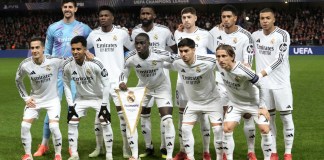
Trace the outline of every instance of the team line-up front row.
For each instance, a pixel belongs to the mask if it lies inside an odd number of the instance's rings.
[[[142,105],[141,125],[145,140],[146,152],[142,155],[138,155],[138,138],[137,129],[133,135],[125,124],[121,124],[123,140],[123,157],[132,160],[136,160],[153,153],[151,133],[150,113],[153,99],[157,104],[161,118],[161,150],[166,160],[194,160],[194,139],[192,131],[195,122],[200,121],[203,128],[204,137],[209,137],[210,123],[214,138],[214,143],[217,160],[233,160],[234,145],[233,130],[240,121],[241,117],[255,121],[261,133],[261,143],[264,159],[277,160],[278,156],[276,152],[275,139],[276,130],[273,119],[274,112],[279,109],[284,125],[285,151],[284,160],[292,159],[291,153],[294,131],[291,113],[292,109],[292,94],[290,84],[290,75],[288,58],[289,34],[285,31],[273,25],[273,10],[265,9],[260,12],[260,22],[263,29],[256,32],[250,38],[252,46],[246,46],[249,54],[237,60],[238,54],[236,48],[223,42],[225,32],[220,30],[215,32],[224,32],[224,35],[217,33],[217,45],[207,41],[203,41],[204,35],[194,35],[202,30],[197,27],[188,26],[187,20],[197,15],[189,6],[182,11],[183,30],[175,32],[178,50],[177,54],[152,46],[152,37],[146,33],[138,33],[134,38],[134,49],[127,53],[122,61],[124,67],[118,77],[112,77],[114,68],[106,68],[107,63],[119,63],[112,61],[105,61],[88,53],[89,44],[105,51],[109,50],[113,46],[94,44],[102,40],[96,37],[93,42],[83,36],[76,36],[70,41],[72,57],[63,59],[44,54],[45,46],[42,38],[33,38],[30,43],[31,57],[26,59],[20,64],[16,74],[16,82],[19,93],[26,103],[21,129],[21,137],[25,152],[22,160],[29,160],[33,159],[31,152],[31,135],[30,130],[33,120],[38,117],[39,110],[43,108],[47,110],[50,131],[53,135],[53,142],[55,150],[55,160],[61,159],[62,137],[59,127],[61,105],[57,87],[60,70],[63,70],[64,90],[68,106],[68,135],[70,156],[69,160],[80,160],[77,148],[78,138],[78,127],[81,117],[85,116],[86,111],[89,107],[96,109],[96,126],[101,132],[103,140],[97,137],[96,142],[106,147],[96,148],[95,155],[106,153],[106,160],[113,160],[113,133],[110,121],[110,108],[109,97],[112,97],[120,119],[124,119],[121,110],[121,105],[115,92],[116,87],[123,91],[127,90],[127,80],[132,67],[134,69],[139,80],[137,87],[146,87],[148,91],[144,97]],[[176,99],[181,115],[179,120],[180,152],[173,157],[174,142],[176,133],[172,118],[172,110],[173,104],[170,79],[166,70],[174,70],[178,72]],[[24,76],[28,76],[31,82],[31,94],[27,93],[23,81]],[[256,59],[256,73],[251,70],[251,61],[254,52]],[[208,147],[204,144],[204,160],[211,159]],[[253,150],[248,150],[248,159],[256,159],[253,141]],[[76,95],[73,97],[71,83],[76,86]],[[106,11],[112,12],[108,9],[102,9],[99,13],[99,17]],[[207,48],[211,50],[215,54],[206,54]],[[234,38],[230,39],[235,43],[241,40]],[[203,139],[204,143],[209,144],[208,139]],[[224,27],[226,32],[227,23],[225,20]],[[189,32],[191,28],[195,32]],[[200,48],[206,46],[204,50]]]

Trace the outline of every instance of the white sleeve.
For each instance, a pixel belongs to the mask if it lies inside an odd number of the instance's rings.
[[[176,44],[175,39],[172,33],[168,28],[167,31],[168,32],[167,35],[168,33],[167,38],[167,43],[166,41],[167,44],[165,45],[170,46],[172,46]]]
[[[87,38],[87,49],[89,49],[93,48],[92,35],[91,33],[93,32],[91,32]]]
[[[135,47],[132,41],[131,40],[130,35],[129,37],[128,33],[125,32],[125,36],[123,36],[124,38],[123,42],[124,44],[123,43],[124,47],[125,47],[130,51],[135,49]]]
[[[242,50],[243,48],[243,63],[248,64],[251,66],[252,66],[253,61],[254,49],[253,51],[254,47],[252,46],[254,46],[252,37],[250,36],[246,37],[249,38],[245,41],[244,42]]]
[[[208,50],[209,50],[213,53],[215,53],[217,44],[215,42],[213,36],[209,31],[208,34],[208,47],[207,45]]]
[[[98,65],[98,73],[97,71],[98,75],[96,76],[99,76],[103,85],[103,94],[102,105],[109,105],[109,95],[110,87],[108,72],[105,68],[100,69]]]
[[[27,73],[22,66],[22,65],[21,63],[16,73],[16,79],[15,77],[16,86],[22,99],[25,101],[29,100],[30,98],[30,97],[26,91],[25,85],[24,85],[23,81],[24,77],[28,74]]]
[[[124,68],[119,78],[119,84],[123,82],[126,84],[130,73],[130,68],[126,60],[124,67]]]
[[[68,106],[73,106],[74,104],[72,96],[71,87],[70,89],[71,74],[69,68],[69,64],[65,65],[63,72],[63,76],[64,88],[64,92],[66,96],[66,100],[68,104]]]
[[[270,65],[264,69],[267,74],[269,74],[274,70],[282,66],[283,62],[288,60],[289,52],[290,41],[290,37],[288,33],[286,32],[285,31],[286,37],[281,37],[276,39],[278,39],[275,50],[277,53],[275,57],[276,59],[275,61],[270,64],[272,65]]]

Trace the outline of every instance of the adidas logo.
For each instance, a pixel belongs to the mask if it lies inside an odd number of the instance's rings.
[[[228,148],[227,147],[223,147],[222,146],[223,150],[228,150]]]
[[[122,132],[126,132],[126,129],[123,129]]]
[[[219,150],[222,150],[224,148],[221,147],[219,147],[215,149]]]
[[[180,71],[185,73],[185,70],[183,69]]]
[[[141,68],[141,66],[139,64],[135,67],[137,68]]]
[[[208,133],[203,136],[209,137],[211,135]]]
[[[270,149],[268,149],[264,151],[268,152],[271,152],[273,150]]]
[[[173,145],[170,141],[167,145],[168,146],[172,146]]]
[[[259,38],[256,42],[260,43],[260,39]]]
[[[255,138],[255,135],[253,135],[248,138]]]
[[[63,145],[60,143],[59,143],[54,146],[58,146],[56,147]]]
[[[222,37],[220,36],[216,38],[222,40]]]
[[[29,74],[32,75],[36,74],[35,71],[33,71]]]
[[[95,131],[100,131],[100,129],[99,128],[95,128]]]
[[[132,141],[128,143],[130,144],[128,145],[131,145],[135,143]]]
[[[114,142],[112,141],[114,140],[110,139],[106,142]]]
[[[99,42],[97,41],[101,41],[101,40],[100,36],[96,41]]]
[[[76,75],[77,74],[76,71],[73,71],[72,75]]]
[[[293,108],[289,105],[285,108],[289,109],[287,108]]]
[[[57,114],[55,118],[59,118],[59,116]]]
[[[171,103],[169,101],[165,104],[169,105]]]
[[[27,146],[25,145],[27,144],[23,143],[22,142],[23,146]]]
[[[288,137],[294,137],[292,133],[288,135],[285,136]]]
[[[185,146],[185,148],[190,147],[187,143]]]
[[[142,134],[146,134],[146,131],[142,131]]]
[[[221,72],[221,75],[224,76],[225,76],[224,72]]]
[[[218,121],[222,121],[222,118],[219,118]]]
[[[69,142],[73,142],[75,141],[71,138],[70,140],[69,138]]]

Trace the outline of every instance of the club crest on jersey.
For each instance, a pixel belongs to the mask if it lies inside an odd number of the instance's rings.
[[[46,67],[46,71],[51,71],[51,68],[48,64]]]
[[[197,73],[201,72],[200,66],[199,68],[197,65],[196,70]]]
[[[127,100],[129,103],[133,103],[135,100],[135,96],[133,91],[129,91],[127,96]]]
[[[241,78],[238,76],[236,76],[235,79],[236,82],[239,82]]]
[[[270,42],[270,44],[274,44],[275,43],[275,39],[273,38]]]
[[[115,41],[117,41],[117,36],[115,34],[113,37],[114,42]]]
[[[282,43],[281,45],[280,43],[279,49],[280,51],[285,52],[288,48],[286,43]]]
[[[157,64],[157,63],[154,59],[152,62],[153,67],[154,66],[158,65]]]
[[[156,33],[153,37],[154,40],[158,40],[158,35]]]
[[[199,35],[198,37],[197,35],[196,40],[199,41],[200,39]]]
[[[234,37],[233,40],[234,43],[238,43],[236,42],[238,41],[236,37]]]
[[[87,75],[91,75],[91,70],[90,69],[86,69],[86,73]]]
[[[108,73],[106,69],[104,69],[101,71],[101,75],[104,77],[107,77],[108,75]]]

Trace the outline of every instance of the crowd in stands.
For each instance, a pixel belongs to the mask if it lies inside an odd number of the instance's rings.
[[[0,15],[0,46],[1,50],[10,49],[24,49],[28,48],[28,43],[31,37],[36,36],[45,38],[47,27],[56,21],[62,19],[62,12],[56,12],[34,11],[26,13],[12,12]],[[320,9],[300,10],[295,12],[279,11],[276,16],[276,25],[283,29],[287,30],[290,33],[292,45],[324,45],[324,8],[318,8]],[[261,28],[259,24],[258,15],[259,11],[258,9],[244,10],[239,17],[238,24],[252,33],[253,32]],[[140,23],[139,18],[138,11],[129,12],[121,11],[115,15],[115,24],[128,28],[130,32],[136,25]],[[182,22],[178,13],[158,13],[155,22],[169,27],[172,32],[176,31],[177,25]],[[209,30],[213,27],[221,22],[219,14],[199,12],[197,25],[202,28]],[[77,20],[87,24],[92,28],[98,27],[97,15],[95,11],[86,10],[88,11],[77,11]],[[249,20],[245,19],[249,16]]]

